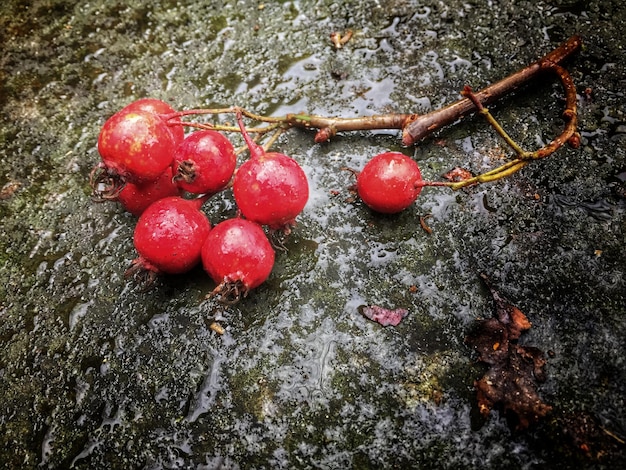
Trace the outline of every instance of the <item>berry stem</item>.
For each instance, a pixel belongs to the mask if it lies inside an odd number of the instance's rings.
[[[279,127],[279,128],[274,131],[274,132],[263,146],[263,148],[267,153],[271,147],[286,130],[287,129],[283,128]]]
[[[248,147],[250,154],[250,158],[259,158],[264,156],[266,152],[264,148],[252,140],[245,127],[243,121],[243,110],[240,108],[235,108],[236,117],[239,127],[240,131],[245,142]]]

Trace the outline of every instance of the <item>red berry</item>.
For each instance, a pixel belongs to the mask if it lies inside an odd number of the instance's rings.
[[[173,167],[174,171],[174,180],[179,187],[188,192],[200,194],[209,194],[218,192],[226,187],[232,178],[236,165],[236,154],[230,141],[218,132],[210,130],[201,130],[192,133],[179,145],[174,155]]]
[[[308,199],[308,183],[305,175],[298,163],[285,155],[277,153],[267,153],[260,157],[249,160],[240,167],[235,176],[233,187],[234,196],[238,207],[246,218],[260,224],[267,225],[272,229],[280,229],[295,223],[295,218],[303,209]]]
[[[246,295],[249,290],[256,287],[265,281],[269,276],[273,267],[275,255],[270,243],[262,228],[257,224],[246,219],[235,218],[221,222],[212,229],[205,241],[201,251],[202,263],[205,270],[218,285],[212,294],[219,294],[223,300],[235,301]]]
[[[233,184],[233,191],[236,202],[242,214],[248,219],[263,225],[267,225],[272,229],[286,229],[295,224],[295,218],[303,209],[308,199],[309,189],[306,175],[298,163],[288,156],[274,152],[266,153],[264,149],[251,140],[244,127],[241,118],[241,114],[238,114],[239,125],[243,136],[250,151],[251,158],[240,167],[236,172]]]
[[[106,121],[101,130],[98,140],[98,149],[104,164],[109,172],[113,172],[128,182],[138,183],[157,179],[172,162],[176,144],[172,133],[164,120],[151,112],[130,109],[120,110]]]
[[[398,152],[386,152],[372,158],[357,176],[357,192],[365,204],[375,211],[383,213],[397,213],[407,208],[414,202],[421,191],[421,187],[418,183],[422,181],[420,170],[416,162],[405,155]]]
[[[169,104],[161,100],[153,98],[143,98],[133,102],[126,106],[123,110],[140,110],[152,113],[158,115],[168,115],[176,112]],[[184,137],[184,128],[180,125],[167,125],[172,134],[174,139],[177,144],[183,141]]]
[[[134,215],[138,216],[142,214],[144,210],[154,202],[160,199],[171,196],[179,196],[181,192],[179,188],[172,180],[172,170],[168,167],[162,175],[157,180],[139,184],[127,183],[116,197],[126,210]]]
[[[168,197],[159,200],[150,205],[141,215],[136,226],[133,239],[135,247],[140,256],[135,261],[127,273],[131,274],[141,269],[158,273],[179,274],[189,270],[199,263],[202,246],[210,231],[210,222],[200,208],[205,198],[188,200],[178,197]]]

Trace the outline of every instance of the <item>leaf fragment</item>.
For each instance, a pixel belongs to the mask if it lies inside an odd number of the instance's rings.
[[[384,326],[397,326],[408,313],[408,310],[401,308],[391,310],[375,305],[363,306],[359,309],[362,315],[369,319],[378,323]]]

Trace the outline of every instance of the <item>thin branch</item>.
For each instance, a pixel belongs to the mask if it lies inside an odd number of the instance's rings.
[[[402,130],[403,144],[408,146],[413,144],[435,131],[477,110],[472,100],[466,97],[445,107],[423,115],[413,114],[388,114],[349,118],[320,116],[303,113],[297,113],[274,117],[259,115],[236,106],[224,108],[196,109],[177,112],[161,116],[172,125],[182,125],[220,130],[228,132],[239,132],[237,127],[214,124],[200,124],[181,121],[181,117],[197,115],[235,114],[239,109],[244,116],[256,121],[272,124],[267,128],[263,127],[250,129],[249,132],[264,133],[279,127],[294,127],[308,129],[317,129],[316,142],[322,142],[333,136],[338,132],[347,131],[394,129]],[[560,64],[581,48],[583,42],[579,36],[573,36],[564,43],[534,63],[491,85],[475,93],[476,99],[485,106],[518,89],[540,74],[549,71],[557,71],[567,89],[574,84],[565,82]],[[567,109],[575,109],[575,99],[572,107],[568,100]]]
[[[274,132],[267,141],[263,145],[264,150],[267,152],[271,147],[286,130],[285,128],[279,127],[279,128],[274,131]]]
[[[527,154],[506,132],[489,112],[488,108],[485,108],[476,95],[467,84],[462,92],[461,91],[462,96],[467,97],[474,105],[479,113],[483,115],[488,122],[513,150],[517,153],[520,158]]]
[[[567,143],[576,148],[580,145],[580,138],[577,132],[577,108],[575,87],[570,75],[563,67],[554,63],[546,63],[545,67],[557,74],[562,82],[566,96],[566,108],[563,113],[563,117],[566,122],[563,132],[548,144],[533,152],[527,152],[514,142],[480,101],[477,95],[473,93],[469,87],[465,87],[462,93],[488,121],[497,132],[516,153],[518,157],[501,166],[472,178],[456,182],[443,184],[453,189],[457,189],[478,183],[491,182],[511,175],[527,165],[530,161],[544,158],[550,155]]]
[[[579,36],[572,36],[559,47],[534,63],[476,93],[477,100],[484,105],[492,103],[519,88],[543,72],[555,70],[555,67],[581,48],[583,42]],[[403,144],[409,146],[424,138],[433,132],[475,111],[476,108],[470,99],[465,98],[443,108],[424,115],[412,115],[403,130]]]
[[[289,114],[285,116],[284,122],[291,127],[295,127],[309,129],[317,129],[320,131],[316,136],[315,141],[319,143],[324,141],[323,137],[329,138],[333,136],[338,132],[347,131],[373,130],[380,129],[403,129],[407,121],[412,115],[408,114],[397,114],[393,114],[377,115],[351,118],[329,117],[306,114]]]
[[[402,129],[403,138],[403,144],[409,146],[424,138],[433,132],[456,121],[461,118],[476,111],[476,108],[470,99],[464,98],[445,107],[423,115],[413,114],[390,114],[351,118],[332,117],[304,114],[289,114],[282,118],[277,118],[289,126],[308,129],[318,129],[315,142],[321,142],[333,136],[338,132],[383,129]],[[583,40],[578,36],[573,36],[556,49],[534,63],[487,87],[475,94],[479,102],[485,105],[492,103],[523,86],[540,74],[547,71],[555,70],[558,65],[580,49]]]

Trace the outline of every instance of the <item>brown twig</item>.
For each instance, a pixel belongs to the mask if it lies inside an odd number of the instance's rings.
[[[427,214],[423,216],[420,216],[419,219],[420,225],[424,231],[428,234],[432,234],[433,230],[427,225],[426,220],[432,216],[432,214]]]
[[[337,132],[348,131],[374,130],[379,129],[402,129],[410,116],[410,114],[394,114],[376,115],[351,118],[333,117],[305,114],[287,114],[284,120],[288,126],[309,129],[318,129],[315,140],[319,143],[324,141],[323,134],[328,138],[334,136]]]
[[[579,50],[583,43],[579,36],[573,36],[556,49],[534,63],[491,85],[476,93],[477,100],[486,106],[519,88],[540,74],[547,71],[555,71],[559,64]],[[470,99],[464,98],[443,108],[424,115],[411,115],[406,125],[403,129],[403,144],[408,146],[413,144],[439,129],[477,110]]]
[[[416,143],[435,131],[458,120],[463,117],[476,111],[476,108],[470,99],[464,98],[445,107],[423,115],[413,114],[390,114],[351,118],[332,117],[304,114],[288,114],[281,121],[291,127],[320,130],[316,136],[316,142],[320,142],[342,131],[352,131],[386,129],[402,129],[403,138],[403,144],[408,146]],[[492,103],[523,86],[540,74],[549,71],[559,71],[559,64],[580,49],[583,40],[578,36],[573,36],[556,49],[534,63],[487,87],[475,94],[479,102],[485,105]]]
[[[574,147],[579,147],[580,138],[577,132],[576,91],[575,86],[567,70],[558,64],[581,47],[581,39],[575,35],[559,47],[539,60],[504,79],[476,93],[466,86],[462,93],[464,98],[448,106],[424,115],[408,115],[396,114],[347,119],[339,118],[326,118],[318,116],[296,115],[291,122],[287,116],[289,124],[294,126],[319,129],[315,141],[319,142],[341,130],[359,130],[389,128],[401,128],[403,132],[403,144],[408,145],[414,144],[436,130],[474,112],[482,114],[496,131],[516,153],[516,157],[497,168],[464,180],[451,182],[421,181],[419,186],[445,186],[455,190],[474,184],[490,182],[509,176],[523,168],[531,161],[547,157],[567,143]],[[562,133],[545,146],[533,152],[524,151],[504,130],[489,112],[485,106],[518,88],[539,74],[549,72],[556,74],[564,87],[566,107],[563,113],[565,127]]]
[[[263,134],[281,127],[286,129],[292,127],[318,130],[315,138],[316,142],[322,142],[334,136],[337,132],[390,129],[402,130],[404,145],[412,145],[437,130],[469,114],[476,112],[477,108],[470,98],[466,97],[445,107],[423,115],[395,113],[351,118],[331,117],[301,113],[294,113],[283,116],[262,116],[238,107],[207,109],[196,109],[177,112],[161,116],[171,125],[179,125],[230,132],[239,132],[237,127],[227,125],[181,121],[182,117],[202,115],[213,115],[234,113],[239,109],[244,116],[256,121],[266,123],[265,127],[251,128],[247,132]],[[580,49],[583,40],[578,36],[573,36],[558,47],[534,63],[491,85],[475,93],[476,100],[484,106],[492,103],[523,86],[540,74],[549,71],[558,73],[566,89],[568,101],[566,111],[575,109],[575,89],[567,73],[559,64]],[[570,103],[570,89],[573,89],[574,103]],[[564,144],[556,140],[555,145],[560,146]]]
[[[577,118],[576,89],[569,73],[562,67],[556,64],[546,62],[546,67],[558,75],[564,88],[566,96],[566,107],[563,113],[563,117],[566,123],[563,132],[548,144],[533,152],[524,151],[518,144],[514,142],[489,112],[488,108],[484,107],[477,94],[473,93],[467,85],[462,93],[471,102],[478,112],[482,114],[496,131],[517,154],[516,158],[494,169],[474,177],[455,182],[448,182],[442,184],[456,190],[473,184],[491,182],[511,175],[527,165],[530,161],[544,158],[550,155],[567,143],[576,149],[580,144],[580,138],[577,132]],[[426,183],[423,185],[443,185]]]

